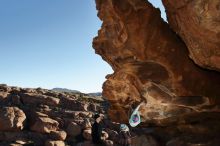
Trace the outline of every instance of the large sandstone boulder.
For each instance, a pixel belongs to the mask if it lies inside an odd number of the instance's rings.
[[[66,108],[69,109],[81,111],[88,111],[88,106],[90,106],[86,103],[83,103],[77,100],[75,99],[77,98],[73,98],[68,96],[62,96],[60,102],[60,104],[61,106]]]
[[[3,107],[5,108],[0,108],[0,131],[19,131],[23,129],[24,127],[24,123],[26,118],[25,114],[22,110],[17,107]]]
[[[18,132],[14,131],[12,132],[0,132],[0,141],[11,141],[20,140],[25,138],[25,134],[21,131],[16,131]]]
[[[109,134],[105,131],[102,131],[101,138],[101,139],[106,140],[109,138]]]
[[[220,0],[196,0],[192,1],[186,0],[187,1],[171,0],[163,0],[168,18],[169,24],[172,28],[183,40],[187,46],[190,54],[190,58],[192,58],[194,62],[202,67],[206,68],[213,69],[220,71],[220,13]]]
[[[33,132],[25,131],[20,131],[16,132],[12,131],[14,132],[0,132],[0,142],[2,141],[6,142],[19,141],[23,141],[28,143],[32,143],[32,144],[34,143],[36,145],[43,145],[48,138],[47,139],[47,135]],[[5,146],[7,145],[2,145]]]
[[[113,121],[123,122],[127,122],[129,117],[130,111],[136,107],[139,103],[144,102],[141,108],[142,121],[153,123],[161,119],[172,118],[193,112],[204,111],[214,111],[214,109],[202,109],[206,106],[210,106],[220,104],[219,100],[220,94],[220,74],[214,71],[205,70],[199,67],[189,58],[187,48],[182,40],[172,31],[167,23],[161,18],[159,9],[154,8],[150,3],[145,0],[96,0],[98,16],[103,22],[102,26],[98,33],[98,36],[94,38],[93,43],[96,53],[100,55],[106,61],[110,64],[114,71],[112,75],[106,76],[107,80],[103,86],[103,96],[107,98],[111,104],[109,111],[109,115]],[[209,56],[218,62],[217,56],[211,55]],[[187,19],[182,20],[189,25]],[[215,46],[218,44],[215,36]],[[176,1],[175,4],[182,4]],[[194,98],[199,102],[194,102]],[[178,100],[178,104],[174,102]],[[200,1],[192,3],[199,3]],[[214,3],[219,3],[215,1]]]
[[[118,132],[110,129],[106,129],[107,134],[108,132],[109,138],[110,139],[114,141],[119,141],[119,136]]]
[[[17,106],[22,105],[21,99],[19,95],[14,95],[12,94],[9,96],[10,100],[10,101],[12,105],[16,105]]]
[[[2,92],[1,90],[0,95],[0,104],[2,104],[3,105],[7,103],[9,99],[8,98],[9,93],[7,92]]]
[[[114,146],[114,142],[110,140],[106,140],[104,141],[106,146]]]
[[[36,112],[36,114],[31,118],[30,127],[31,130],[36,132],[43,133],[50,133],[52,131],[56,131],[60,128],[58,127],[59,125],[60,124],[56,121],[50,118],[46,115],[38,112]]]
[[[55,141],[49,140],[45,142],[45,146],[65,146],[65,143],[62,141]]]
[[[82,111],[80,112],[79,113],[79,117],[83,119],[90,118],[94,115],[90,112]]]
[[[10,92],[12,90],[11,87],[10,87],[5,84],[0,84],[0,92]]]
[[[50,96],[43,95],[34,93],[23,93],[25,94],[20,94],[21,96],[22,101],[24,104],[33,105],[43,104],[47,105],[56,106],[59,104],[60,100],[59,98],[55,98]]]
[[[80,134],[82,130],[81,126],[74,122],[71,122],[67,127],[66,132],[68,133],[66,134],[72,137],[74,137]]]
[[[66,139],[67,133],[64,131],[51,131],[50,134],[50,138],[54,140],[59,140],[64,141]]]

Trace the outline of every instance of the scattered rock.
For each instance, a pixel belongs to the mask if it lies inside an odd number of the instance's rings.
[[[48,140],[47,135],[42,134],[33,132],[25,131],[21,131],[17,132],[0,132],[0,141],[10,142],[13,141],[21,141],[34,144],[37,145],[43,145],[43,144],[46,140],[47,138]]]
[[[83,111],[88,111],[89,104],[85,103],[81,103],[79,106],[79,109]]]
[[[84,136],[86,139],[91,140],[91,125],[90,121],[94,113],[88,110],[88,105],[90,105],[87,100],[84,101],[82,97],[79,101],[74,95],[63,93],[55,93],[55,92],[40,88],[36,89],[30,88],[8,87],[5,85],[0,87],[0,146],[15,145],[46,145],[64,145],[64,141],[67,141],[77,139],[76,135],[77,136]],[[62,104],[63,101],[62,98],[65,99],[65,104]],[[82,129],[87,130],[82,133]],[[66,133],[63,129],[66,129]],[[66,103],[67,107],[64,106]],[[68,136],[68,139],[65,138]],[[17,108],[20,107],[21,109]]]
[[[77,124],[73,122],[71,122],[68,126],[66,130],[67,134],[68,135],[74,137],[80,134],[82,130],[81,126],[80,126]]]
[[[105,140],[104,142],[106,146],[114,146],[114,142],[110,140]]]
[[[75,146],[96,146],[90,141],[84,141],[86,142],[79,143]]]
[[[20,109],[17,107],[3,107],[5,108],[0,108],[0,131],[19,131],[23,129],[24,128],[24,124],[26,117],[25,113]]]
[[[11,87],[10,87],[5,84],[0,84],[0,92],[10,92],[11,91]]]
[[[92,116],[91,112],[82,111],[80,112],[79,113],[79,117],[81,117],[83,119],[87,118],[91,118]]]
[[[8,97],[9,93],[7,92],[0,92],[0,104],[4,104],[2,105],[7,104],[8,100],[9,100]]]
[[[60,100],[60,99],[49,96],[39,94],[33,93],[23,93],[25,94],[21,94],[21,98],[24,104],[31,105],[45,104],[46,105],[57,106],[59,104]]]
[[[50,118],[46,115],[41,113],[35,113],[37,114],[33,117],[32,118],[31,124],[32,123],[30,126],[30,129],[33,131],[41,133],[50,133],[52,131],[57,131],[59,129],[58,125],[59,127],[59,123],[56,121]]]
[[[108,132],[109,138],[110,139],[114,141],[118,141],[119,134],[118,133],[118,132],[110,129],[106,129],[107,134]]]
[[[51,131],[50,134],[51,139],[54,140],[59,140],[64,141],[66,139],[67,133],[64,131]]]
[[[69,97],[64,97],[62,98],[61,99],[61,106],[72,110],[79,111],[88,111],[89,104],[80,102],[75,99],[73,99]]]
[[[65,146],[65,143],[62,141],[55,141],[49,140],[45,142],[45,146]]]
[[[10,95],[11,103],[13,105],[17,105],[18,106],[22,104],[20,98],[20,96],[18,95]]]
[[[103,140],[107,140],[109,137],[108,133],[104,131],[102,131],[102,133],[101,137]]]
[[[98,110],[97,105],[95,104],[90,104],[88,107],[89,110],[92,111],[97,112]]]

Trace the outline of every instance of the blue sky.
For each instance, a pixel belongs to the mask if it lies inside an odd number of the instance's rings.
[[[56,87],[62,87],[81,91],[86,93],[91,92],[102,91],[102,84],[105,80],[105,75],[112,73],[112,69],[107,63],[102,60],[100,56],[96,55],[92,46],[92,40],[97,34],[97,32],[101,25],[101,23],[96,15],[95,3],[94,0],[1,0],[0,5],[0,82],[5,83],[11,86],[30,87],[40,87],[50,89]],[[161,7],[160,0],[150,0],[157,6]]]

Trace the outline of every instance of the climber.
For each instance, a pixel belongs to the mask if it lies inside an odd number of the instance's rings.
[[[101,123],[103,119],[103,117],[99,114],[95,114],[94,117],[95,122],[94,123],[92,126],[92,139],[93,143],[97,145],[98,146],[103,146],[104,144],[102,138],[101,140],[102,132],[102,128],[103,128]]]
[[[129,120],[129,125],[130,123],[131,127],[135,127],[142,122],[141,121],[141,120],[139,111],[138,111],[141,105],[145,104],[143,102],[139,104],[132,113]]]
[[[120,124],[119,140],[118,142],[120,145],[121,146],[131,146],[131,134],[130,134],[128,126],[125,124]]]

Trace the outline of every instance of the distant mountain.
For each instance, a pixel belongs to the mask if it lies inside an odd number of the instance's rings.
[[[83,93],[77,90],[73,90],[65,88],[54,88],[51,90],[59,92],[63,92],[76,93]],[[102,96],[102,93],[100,92],[95,92],[93,93],[87,93],[84,95],[95,96]]]
[[[51,90],[59,92],[63,92],[76,93],[81,93],[81,92],[77,90],[73,90],[64,88],[54,88]]]
[[[88,93],[88,95],[93,96],[102,96],[102,93],[100,92],[96,92],[94,93]]]

